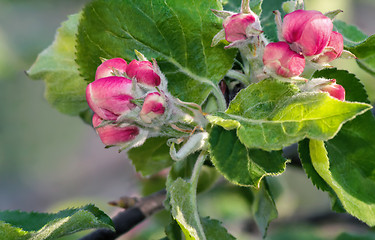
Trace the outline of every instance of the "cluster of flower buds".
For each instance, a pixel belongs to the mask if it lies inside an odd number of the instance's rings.
[[[87,86],[86,93],[86,97],[89,107],[93,110],[94,114],[92,121],[93,125],[104,144],[109,146],[116,145],[125,145],[130,142],[144,140],[147,133],[147,129],[161,125],[162,120],[165,118],[168,107],[168,100],[166,95],[163,91],[163,86],[161,86],[161,74],[156,64],[146,61],[133,60],[128,64],[124,59],[118,58],[105,60],[97,69],[94,81]]]
[[[332,20],[320,12],[313,10],[296,10],[286,15],[281,23],[280,12],[275,11],[276,17],[276,22],[278,26],[278,34],[280,42],[276,43],[271,43],[266,46],[264,51],[263,60],[265,67],[267,73],[274,73],[284,78],[297,77],[304,71],[305,63],[305,59],[314,63],[324,65],[339,57],[343,51],[343,38],[341,34],[332,30],[333,28]]]
[[[214,46],[224,39],[231,44],[225,47],[226,48],[236,47],[239,48],[255,40],[262,32],[259,17],[247,7],[242,7],[240,14],[228,11],[224,11],[212,10],[215,15],[223,19],[223,29],[214,37],[212,42],[212,46]]]

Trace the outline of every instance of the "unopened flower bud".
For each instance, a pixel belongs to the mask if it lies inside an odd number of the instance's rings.
[[[127,67],[126,72],[128,77],[130,78],[134,78],[136,79],[138,83],[151,87],[159,86],[161,81],[160,76],[153,70],[153,66],[151,62],[147,61],[139,61],[135,59],[131,61]]]
[[[321,13],[322,12],[311,10],[297,10],[293,12],[285,15],[282,25],[282,36],[286,42],[290,43],[293,50],[306,56],[316,55],[321,53],[328,43],[333,27],[332,20]]]
[[[337,99],[341,101],[344,101],[345,99],[345,90],[342,85],[336,84],[336,79],[332,79],[330,84],[328,84],[320,88],[321,91],[326,92],[332,97]]]
[[[95,81],[89,84],[86,89],[86,98],[90,108],[101,118],[107,120],[111,120],[115,121],[120,115],[125,114],[136,106],[129,100],[133,99],[132,92],[132,80],[126,78],[124,77],[112,76],[110,77],[102,78]]]
[[[123,127],[112,125],[108,125],[100,126],[103,120],[96,114],[94,114],[92,121],[93,125],[101,140],[104,144],[108,146],[119,145],[130,141],[134,139],[139,133],[139,128],[136,126],[132,125],[128,125]]]
[[[289,45],[285,42],[276,42],[274,43],[270,43],[264,48],[263,62],[267,70],[275,73],[280,76],[287,78],[298,76],[303,72],[305,65],[305,60],[303,56],[298,54],[290,49]]]
[[[124,74],[126,71],[127,63],[124,59],[120,58],[114,58],[105,61],[100,65],[99,66],[97,69],[95,77],[95,80],[106,77],[120,75]]]
[[[251,14],[238,13],[228,17],[224,20],[223,25],[223,26],[225,30],[225,39],[229,42],[233,42],[239,40],[245,40],[249,37],[248,34],[249,30],[248,29],[256,20],[255,16]]]
[[[147,95],[144,101],[140,114],[140,118],[146,123],[152,123],[152,120],[159,117],[164,114],[166,107],[166,103],[165,96],[161,94],[158,92],[152,92]]]
[[[314,61],[318,63],[327,63],[332,61],[337,58],[342,54],[343,50],[343,37],[340,33],[333,31],[332,31],[329,42],[328,43],[326,47],[318,58]]]

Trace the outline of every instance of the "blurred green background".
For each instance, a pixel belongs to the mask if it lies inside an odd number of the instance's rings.
[[[78,12],[88,0],[67,0],[63,1],[41,0],[0,0],[0,210],[19,209],[29,211],[53,211],[70,206],[76,206],[88,203],[94,203],[111,215],[116,209],[105,205],[108,201],[116,199],[123,195],[137,195],[139,191],[139,176],[135,173],[133,167],[126,158],[126,153],[119,154],[115,149],[105,149],[93,129],[78,118],[60,114],[43,99],[44,85],[43,81],[33,81],[28,79],[24,71],[28,69],[41,51],[51,44],[56,30],[67,15]],[[330,206],[327,194],[320,192],[314,188],[302,171],[289,167],[284,175],[279,177],[284,188],[284,192],[277,202],[280,216],[279,222],[309,214],[329,211]],[[345,12],[337,18],[359,26],[366,33],[370,35],[375,34],[375,0],[307,0],[306,3],[307,9],[316,9],[324,12],[341,8]],[[242,220],[250,218],[246,204],[238,200],[234,209],[233,208],[236,197],[228,199],[224,197],[216,204],[212,204],[210,200],[216,193],[209,193],[200,197],[203,215],[212,215],[224,221],[225,225],[230,226],[235,235],[244,230],[242,225],[235,221],[238,216]],[[359,69],[353,60],[339,60],[334,64],[357,74],[364,83],[374,104],[375,98],[375,78]],[[350,227],[343,225],[339,227],[334,226],[327,230],[319,230],[318,236],[332,236]],[[159,231],[153,233],[152,238],[148,235],[147,239],[156,239],[164,234]],[[259,232],[254,235],[244,235],[242,239],[246,239],[250,236],[259,237]],[[300,227],[301,234],[311,231]],[[146,239],[142,234],[138,239]],[[302,238],[306,239],[321,239],[319,238]]]

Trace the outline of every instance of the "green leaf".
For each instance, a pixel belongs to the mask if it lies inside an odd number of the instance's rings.
[[[103,0],[95,0],[86,6],[83,13],[83,17],[79,25],[77,55],[77,60],[82,74],[89,83],[94,80],[95,71],[100,62],[100,57],[108,58],[121,57],[129,61],[135,58],[134,49],[140,51],[148,58],[156,58],[162,71],[168,79],[168,87],[172,94],[184,101],[195,102],[199,104],[203,103],[211,91],[219,101],[221,108],[225,107],[225,102],[220,90],[217,85],[232,65],[237,50],[224,50],[222,44],[212,48],[210,46],[212,39],[222,28],[220,19],[213,14],[210,9],[222,9],[221,3],[215,0],[202,1],[198,0],[152,0],[148,1],[122,0],[107,1]]]
[[[203,227],[198,214],[196,202],[196,190],[193,184],[181,178],[177,178],[173,183],[166,187],[170,197],[170,203],[172,207],[171,211],[173,218],[177,221],[181,228],[184,233],[186,239],[198,240],[203,240],[207,239],[203,229]]]
[[[268,227],[270,222],[277,218],[278,214],[275,203],[272,196],[266,179],[263,180],[261,186],[258,190],[252,189],[254,197],[252,208],[252,212],[256,223],[262,234],[263,238],[265,238]]]
[[[183,238],[181,230],[177,222],[177,221],[172,220],[172,222],[165,227],[165,231],[168,240],[183,240]]]
[[[104,228],[114,230],[112,221],[106,214],[93,205],[86,205],[85,207],[64,210],[54,214],[41,213],[31,212],[32,213],[16,211],[4,211],[0,212],[0,233],[4,232],[7,234],[19,234],[19,236],[29,236],[29,238],[37,240],[54,239],[80,231],[93,228]],[[10,240],[15,238],[6,238]]]
[[[227,131],[220,127],[216,126],[211,131],[209,140],[210,146],[210,155],[213,163],[219,172],[232,183],[244,186],[250,186],[258,188],[262,178],[269,175],[277,175],[282,173],[285,169],[287,160],[281,156],[281,151],[268,152],[257,149],[248,149],[239,141],[235,130]]]
[[[237,134],[242,144],[249,148],[259,148],[268,151],[277,150],[299,141],[306,137],[321,140],[328,140],[335,136],[340,129],[342,124],[358,115],[363,113],[372,107],[368,104],[353,102],[346,102],[340,101],[331,97],[326,93],[318,92],[309,92],[301,93],[294,85],[276,80],[270,79],[252,85],[241,91],[231,103],[226,113],[217,113],[215,117],[208,117],[209,121],[214,124],[221,126],[229,130],[237,128]]]
[[[347,212],[363,221],[370,226],[375,226],[375,198],[373,194],[375,187],[374,176],[366,176],[368,171],[365,167],[359,168],[355,166],[347,164],[350,162],[340,159],[344,163],[339,164],[336,159],[331,159],[331,163],[327,155],[328,154],[323,141],[315,140],[310,140],[309,144],[311,160],[315,169],[318,173],[335,192],[342,203]],[[374,168],[374,164],[369,160],[366,165],[371,167],[372,171]],[[340,149],[335,149],[339,155],[340,153]]]
[[[169,139],[165,137],[156,137],[147,139],[145,143],[139,147],[133,148],[129,150],[128,155],[135,167],[137,172],[141,172],[143,176],[146,176],[154,174],[172,165],[174,161],[171,158],[169,154],[169,148],[165,142]]]
[[[334,23],[334,27],[333,30],[338,32],[342,34],[343,36],[344,41],[344,45],[347,49],[347,47],[352,47],[359,44],[365,40],[366,40],[368,36],[356,27],[356,26],[348,24],[343,21],[339,20],[334,20],[333,25]]]
[[[375,159],[375,140],[372,133],[375,131],[375,121],[371,113],[368,112],[345,124],[340,132],[331,140],[327,142],[328,157],[330,158],[330,167],[331,171],[341,175],[340,172],[347,171],[344,178],[340,177],[337,181],[346,182],[351,179],[352,188],[357,186],[355,182],[360,182],[364,185],[368,178],[371,179],[371,173],[375,168],[369,159]],[[330,79],[336,79],[337,83],[342,85],[346,91],[346,99],[352,101],[369,102],[367,94],[364,87],[356,77],[345,70],[329,69],[315,72],[314,77],[324,77]],[[318,174],[313,168],[308,147],[309,142],[306,140],[299,144],[299,149],[301,160],[306,172],[316,186],[321,189],[329,192],[333,200],[333,209],[341,211],[340,207],[341,203],[337,199],[336,193],[332,189]],[[362,172],[361,168],[365,168],[367,173],[364,173],[363,176],[357,176],[352,169],[357,169]]]
[[[330,171],[333,179],[341,189],[335,191],[342,202],[345,209],[350,213],[370,225],[375,225],[375,219],[361,215],[375,210],[373,193],[375,186],[375,164],[373,160],[375,157],[375,139],[373,135],[375,131],[375,120],[372,114],[368,112],[345,124],[336,137],[326,143],[328,154]],[[316,72],[313,76],[320,77],[335,78],[346,90],[346,98],[351,101],[357,101],[368,102],[367,95],[362,84],[354,75],[342,70],[338,71],[333,69]],[[355,198],[355,202],[359,202],[357,207],[361,209],[356,209],[352,207],[351,198]]]
[[[366,71],[373,75],[375,75],[375,35],[371,36],[361,43],[357,45],[352,47],[348,47],[347,49],[354,54],[357,58],[357,62],[360,67]]]
[[[220,239],[221,240],[235,240],[235,238],[230,234],[227,231],[221,224],[220,221],[213,219],[208,218],[210,217],[204,217],[206,218],[201,218],[201,222],[203,226],[205,234],[206,234],[208,240]]]
[[[78,115],[89,108],[85,97],[85,92],[87,84],[79,74],[78,66],[75,62],[75,46],[76,36],[78,29],[78,24],[81,14],[76,14],[70,16],[57,31],[54,42],[48,48],[41,52],[35,62],[27,72],[30,78],[37,80],[38,79],[44,79],[46,86],[45,97],[50,104],[58,110],[63,113],[71,115]]]
[[[309,143],[309,139],[304,139],[304,140],[298,143],[298,150],[302,165],[307,175],[315,186],[319,189],[323,191],[325,191],[329,193],[331,200],[332,209],[337,212],[346,212],[336,194],[334,191],[325,181],[314,168],[310,155]]]
[[[21,228],[15,227],[10,224],[0,221],[0,234],[1,238],[0,239],[11,239],[24,240],[29,239],[30,235],[31,234],[26,231],[22,230]]]

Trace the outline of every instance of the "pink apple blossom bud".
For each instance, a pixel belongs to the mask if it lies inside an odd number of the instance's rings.
[[[277,42],[273,43],[269,43],[264,49],[263,62],[267,70],[269,70],[275,73],[280,76],[287,78],[298,76],[303,72],[305,65],[305,60],[303,56],[298,54],[290,49],[289,45],[285,42]]]
[[[247,28],[256,21],[256,17],[251,14],[238,13],[228,17],[224,20],[223,25],[223,26],[225,30],[225,39],[229,42],[233,42],[239,40],[246,40],[248,37],[247,32]]]
[[[329,42],[328,43],[326,47],[323,51],[321,55],[315,61],[315,62],[320,63],[327,63],[332,61],[337,58],[342,54],[343,50],[343,37],[340,33],[333,31],[332,31]]]
[[[153,66],[151,62],[147,61],[139,61],[135,59],[131,61],[127,67],[126,72],[129,78],[134,78],[136,79],[138,83],[148,86],[152,87],[159,86],[161,81],[159,75],[153,70]]]
[[[103,120],[96,114],[94,114],[92,120],[93,126],[98,134],[102,142],[107,146],[118,145],[128,142],[134,139],[139,133],[139,129],[137,126],[131,125],[121,127],[113,125],[108,125],[100,126]]]
[[[329,93],[330,96],[337,99],[341,101],[344,101],[345,99],[345,90],[342,85],[336,84],[336,79],[332,79],[330,84],[328,84],[320,88],[321,91]]]
[[[146,123],[151,123],[153,119],[154,119],[164,114],[166,106],[166,103],[165,96],[161,94],[158,92],[152,92],[147,95],[144,101],[140,114],[140,118]]]
[[[98,66],[96,73],[95,80],[106,77],[118,75],[121,75],[125,73],[127,65],[127,63],[124,59],[120,58],[115,58],[104,61],[99,67]]]
[[[321,13],[321,12],[313,10],[297,10],[293,12],[285,15],[282,26],[282,35],[286,42],[290,43],[293,50],[306,56],[316,55],[321,53],[328,43],[333,27],[332,20]]]
[[[120,115],[125,114],[136,106],[129,100],[133,99],[132,92],[132,80],[128,79],[124,77],[114,76],[99,79],[89,84],[86,89],[86,98],[90,108],[101,118],[107,120],[111,120],[115,121]]]

